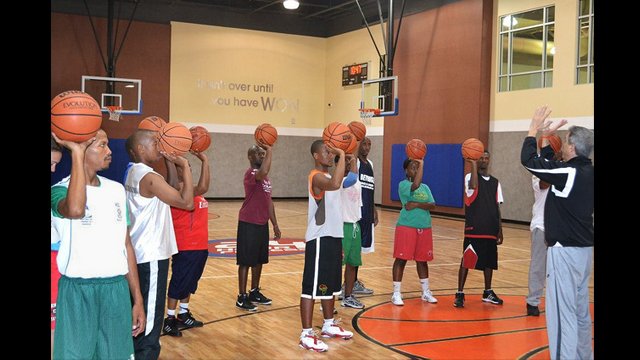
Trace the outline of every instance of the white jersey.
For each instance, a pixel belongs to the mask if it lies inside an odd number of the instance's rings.
[[[308,241],[327,236],[338,238],[343,238],[343,218],[342,203],[339,190],[331,191],[323,191],[319,196],[314,196],[312,189],[312,177],[319,173],[322,174],[328,178],[332,177],[328,174],[315,169],[310,172],[308,179],[308,223],[304,241]]]
[[[62,275],[75,278],[103,278],[128,274],[127,256],[125,244],[127,227],[125,191],[121,184],[98,175],[100,186],[86,186],[86,204],[84,217],[80,219],[71,219],[52,216],[52,230],[57,234],[60,244],[57,260],[59,270]],[[69,175],[54,186],[69,187]]]
[[[343,180],[343,184],[340,189],[340,194],[342,203],[343,219],[344,223],[356,223],[362,218],[361,205],[362,207],[361,185],[360,181],[358,179],[351,187],[343,188],[346,177]]]
[[[544,231],[544,209],[547,195],[549,188],[543,189],[540,188],[540,180],[537,176],[532,176],[532,185],[534,192],[534,202],[532,210],[532,219],[530,225],[530,230],[533,231],[536,227]]]
[[[174,229],[169,205],[163,202],[157,197],[148,198],[140,195],[140,182],[146,174],[153,173],[159,175],[150,167],[142,163],[135,163],[130,167],[126,176],[125,187],[131,224],[130,233],[131,239],[136,255],[137,264],[167,259],[178,252]]]

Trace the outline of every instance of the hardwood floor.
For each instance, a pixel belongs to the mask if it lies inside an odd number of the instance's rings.
[[[406,356],[376,344],[356,333],[351,340],[328,339],[329,351],[323,355],[298,347],[298,338],[301,330],[299,304],[304,255],[270,256],[270,262],[263,267],[261,282],[262,293],[273,299],[273,305],[259,306],[258,312],[250,313],[234,307],[237,294],[237,268],[234,258],[209,257],[207,264],[196,294],[191,297],[190,308],[195,317],[205,323],[204,327],[184,330],[182,337],[161,336],[162,349],[160,359],[262,359],[266,358],[289,359],[340,358],[345,359],[366,358],[385,359],[406,358]],[[391,270],[394,227],[398,216],[398,211],[378,209],[380,222],[375,231],[375,253],[363,255],[363,265],[359,271],[359,278],[370,288],[375,290],[373,295],[359,297],[366,307],[389,302],[392,289]],[[499,247],[499,270],[493,274],[493,288],[498,295],[522,295],[521,308],[525,314],[524,297],[527,293],[528,271],[530,251],[529,226],[504,224],[504,244]],[[429,263],[430,283],[434,295],[453,295],[457,286],[457,276],[462,248],[463,220],[433,216],[434,260]],[[210,201],[209,239],[227,239],[236,237],[237,215],[242,201]],[[303,240],[306,227],[307,201],[276,201],[275,208],[283,238]],[[406,267],[402,287],[404,299],[419,297],[421,288],[417,278],[415,263],[409,262]],[[470,271],[465,288],[466,296],[481,294],[483,287],[483,277],[480,271]],[[336,300],[337,317],[342,319],[345,328],[353,331],[352,319],[360,310],[342,307]],[[313,323],[317,328],[323,323],[318,301],[315,305]],[[593,275],[590,286],[590,295],[593,300]]]

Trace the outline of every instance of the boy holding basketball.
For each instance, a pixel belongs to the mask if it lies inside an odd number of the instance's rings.
[[[277,222],[274,206],[271,197],[271,184],[267,175],[270,170],[272,155],[272,147],[261,142],[260,146],[254,145],[248,150],[248,159],[251,166],[245,171],[244,180],[245,199],[239,212],[239,216],[237,232],[237,252],[236,257],[238,268],[238,281],[239,293],[235,304],[238,308],[249,311],[257,311],[256,304],[269,305],[273,302],[260,292],[260,278],[263,264],[268,263],[269,239],[269,229],[268,222],[271,221],[274,231],[274,240],[280,239],[281,234]],[[249,268],[251,268],[252,276],[251,289],[248,295],[246,290]]]
[[[340,294],[341,284],[341,268],[343,225],[342,203],[339,190],[342,184],[345,168],[345,155],[343,150],[327,146],[320,140],[315,140],[311,146],[311,153],[315,162],[315,167],[308,176],[308,223],[305,238],[306,243],[300,308],[302,331],[300,335],[299,344],[303,348],[319,352],[328,351],[328,346],[318,336],[317,332],[313,330],[312,317],[315,299],[320,299],[323,312],[324,320],[321,333],[323,337],[338,337],[349,340],[354,334],[342,328],[333,317],[334,303],[334,295]],[[332,177],[328,172],[328,168],[333,165],[336,154],[339,158]]]
[[[497,246],[503,243],[503,235],[500,210],[499,206],[503,201],[501,186],[497,178],[489,175],[488,169],[490,158],[489,152],[485,150],[479,160],[465,159],[471,163],[472,171],[465,176],[465,221],[463,251],[463,255],[458,275],[458,290],[455,296],[454,307],[464,307],[464,294],[463,290],[469,269],[483,270],[485,287],[481,301],[502,306],[503,300],[499,298],[491,288],[493,270],[498,268],[498,253]]]
[[[125,185],[129,215],[131,219],[130,233],[135,252],[147,319],[147,327],[144,334],[134,339],[135,355],[136,359],[158,359],[161,348],[159,339],[162,326],[167,285],[169,258],[178,251],[170,211],[170,206],[188,210],[193,209],[193,189],[192,176],[187,160],[183,157],[158,151],[156,132],[137,129],[127,140],[125,146],[133,162],[129,167],[125,175]],[[151,165],[163,157],[176,164],[184,183],[180,191],[176,190],[159,174],[152,169]]]

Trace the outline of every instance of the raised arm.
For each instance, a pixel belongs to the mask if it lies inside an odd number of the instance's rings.
[[[194,152],[194,154],[197,158],[201,160],[201,169],[199,181],[194,190],[194,196],[203,195],[209,190],[210,182],[210,171],[208,157],[204,153],[200,152]]]
[[[332,177],[328,178],[322,174],[317,174],[313,177],[312,182],[312,188],[314,194],[318,194],[324,191],[331,191],[339,189],[342,183],[344,176],[345,166],[345,154],[343,150],[336,148],[327,145],[328,150],[332,153],[339,156],[339,160],[335,166],[335,171]]]
[[[257,182],[258,181],[262,181],[268,174],[269,173],[272,160],[272,147],[268,145],[261,143],[260,142],[259,146],[266,150],[265,156],[259,169],[255,176]]]
[[[182,156],[177,157],[171,154],[163,153],[163,155],[176,164],[179,172],[181,171],[183,182],[182,189],[179,191],[171,186],[159,175],[155,173],[149,173],[142,178],[140,182],[140,195],[147,197],[151,197],[155,196],[168,205],[187,210],[193,210],[194,191],[191,172],[188,165],[188,161]]]
[[[70,178],[66,196],[59,201],[57,205],[57,212],[65,218],[76,219],[83,218],[85,214],[86,200],[86,192],[87,178],[84,167],[84,158],[86,149],[97,139],[94,137],[82,143],[77,143],[59,139],[52,131],[52,135],[59,144],[70,150],[72,162]]]
[[[418,159],[420,160],[412,160],[418,163],[418,167],[411,186],[411,191],[413,191],[417,190],[420,186],[422,182],[423,172],[424,160],[422,159]]]

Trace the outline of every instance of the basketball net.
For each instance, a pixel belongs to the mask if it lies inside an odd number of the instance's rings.
[[[109,120],[118,121],[119,121],[121,114],[122,110],[122,106],[106,106],[107,109],[109,113]]]
[[[360,115],[361,120],[367,125],[371,125],[371,120],[375,115],[379,115],[380,113],[380,109],[374,109],[362,108],[364,109],[359,109]]]

